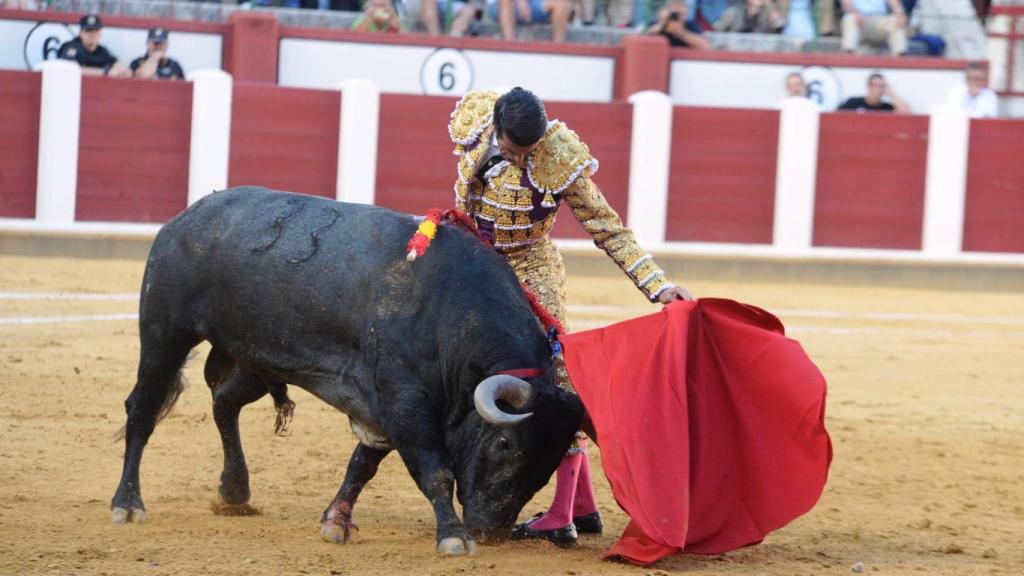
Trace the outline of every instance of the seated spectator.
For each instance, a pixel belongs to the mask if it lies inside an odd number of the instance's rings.
[[[877,72],[869,76],[867,84],[867,94],[862,97],[852,97],[843,102],[837,109],[841,110],[863,112],[886,112],[909,113],[910,109],[905,102],[894,94],[882,75]]]
[[[66,42],[59,48],[57,58],[75,61],[82,67],[82,74],[98,76],[106,75],[123,78],[131,76],[131,71],[119,63],[117,58],[99,43],[101,38],[103,24],[97,15],[89,15],[81,17],[79,35],[70,41]]]
[[[550,22],[552,26],[552,36],[554,42],[561,42],[565,41],[571,10],[569,0],[489,0],[488,11],[493,19],[498,21],[502,38],[508,40],[515,40],[517,23],[543,23]]]
[[[788,98],[807,98],[807,87],[802,75],[798,72],[791,72],[785,78],[785,96]]]
[[[713,25],[713,29],[717,31],[734,32],[777,33],[781,31],[786,24],[786,19],[776,4],[775,0],[736,0]]]
[[[680,47],[686,47],[703,50],[710,49],[710,43],[702,36],[700,26],[695,22],[688,19],[688,8],[685,0],[670,0],[659,12],[656,21],[648,27],[647,34],[661,35],[667,38],[671,46]]]
[[[400,4],[406,17],[412,20],[420,20],[429,35],[440,35],[446,28],[452,36],[459,37],[464,36],[473,22],[482,16],[482,10],[476,1],[452,0],[440,0],[440,11],[439,0],[402,0]]]
[[[905,54],[907,50],[907,16],[901,0],[842,0],[843,14],[841,24],[841,47],[844,52],[855,53],[863,41],[870,44],[879,45],[887,41],[891,56],[897,56]]]
[[[40,9],[40,3],[36,0],[3,0],[0,4],[0,8],[14,9],[31,10],[35,11]]]
[[[687,7],[687,13],[692,21],[703,30],[708,30],[713,29],[714,25],[724,14],[734,0],[685,0]],[[674,0],[669,0],[669,4]]]
[[[390,0],[367,0],[363,13],[353,24],[352,29],[357,31],[395,33],[403,31],[400,20]]]
[[[950,91],[948,98],[949,103],[966,112],[970,117],[979,118],[993,118],[998,117],[998,98],[994,91],[987,87],[988,82],[987,71],[985,67],[978,63],[969,63],[965,70],[965,82],[953,87]]]
[[[167,57],[169,31],[161,27],[149,29],[148,33],[146,53],[131,62],[130,67],[135,78],[184,80],[184,72],[179,63],[173,59]]]

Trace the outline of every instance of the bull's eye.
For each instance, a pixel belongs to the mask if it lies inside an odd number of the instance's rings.
[[[497,442],[497,448],[502,451],[509,450],[510,444],[507,438],[503,436],[499,436]]]

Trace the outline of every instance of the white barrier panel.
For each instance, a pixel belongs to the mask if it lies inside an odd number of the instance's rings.
[[[193,74],[189,78],[193,83],[188,199],[190,205],[216,190],[227,188],[232,104],[232,76],[220,70],[202,70]]]
[[[922,249],[926,254],[940,256],[958,255],[962,249],[964,221],[970,120],[962,110],[948,105],[935,107],[930,117],[927,159],[925,201],[922,240]]]
[[[47,225],[71,224],[75,219],[81,98],[81,70],[78,64],[64,61],[43,62],[40,67],[42,74],[36,200],[36,220]]]
[[[21,20],[0,20],[0,69],[29,70],[34,69],[45,60],[55,59],[60,45],[78,35],[78,26],[55,22],[37,22]],[[186,73],[202,69],[222,67],[222,52],[223,40],[220,34],[184,32],[171,30],[169,36],[169,56],[181,64]],[[146,49],[147,29],[104,26],[100,42],[126,66],[134,59],[145,54]]]
[[[773,243],[776,247],[789,251],[800,251],[809,249],[812,245],[820,114],[815,103],[803,98],[786,98],[781,105],[777,160],[773,230]]]
[[[819,103],[822,111],[832,111],[847,98],[865,95],[868,75],[877,72],[883,74],[894,93],[907,102],[913,112],[924,114],[946,100],[950,89],[963,81],[963,70],[956,70],[807,66],[760,63],[744,63],[680,60],[673,60],[670,69],[670,94],[675,105],[771,109],[777,107],[780,99],[784,97],[784,78],[790,72],[799,72],[804,76],[811,98]]]
[[[633,107],[628,202],[628,224],[640,244],[646,246],[665,243],[670,160],[673,112],[671,100],[666,94],[655,91],[643,91],[632,95],[629,99]]]
[[[612,57],[475,50],[287,38],[280,41],[278,80],[281,86],[326,89],[333,89],[344,79],[365,78],[374,82],[382,92],[460,96],[470,90],[493,88],[497,86],[523,86],[537,94],[541,99],[589,102],[608,102],[612,100],[615,62]]]
[[[339,139],[337,187],[336,198],[340,201],[368,204],[375,204],[375,182],[378,139],[380,90],[372,81],[364,79],[349,79],[340,83],[338,87],[341,91],[341,115]]]

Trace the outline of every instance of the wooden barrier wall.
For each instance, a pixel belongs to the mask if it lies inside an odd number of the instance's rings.
[[[820,121],[819,149],[814,217],[813,246],[904,249],[921,249],[929,117],[923,116],[851,113],[822,114]]]
[[[336,190],[341,95],[334,91],[283,88],[261,83],[235,82],[233,90],[228,186],[254,185],[333,198]]]
[[[83,77],[79,146],[76,221],[165,222],[187,206],[192,88],[190,83],[143,80],[128,82],[106,77]]]
[[[41,76],[37,73],[0,71],[0,217],[31,218],[35,216],[35,197],[39,140],[39,123]]]
[[[970,130],[963,249],[967,251],[1002,252],[1024,253],[1024,125],[1020,122],[1011,122],[996,120],[972,120]]]
[[[772,234],[779,123],[778,111],[675,107],[672,122],[672,145],[667,214],[666,241],[750,243],[772,243]]]

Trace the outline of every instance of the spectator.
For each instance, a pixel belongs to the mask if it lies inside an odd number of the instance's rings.
[[[406,17],[412,20],[421,20],[428,34],[438,36],[447,28],[451,36],[460,37],[466,34],[472,23],[482,15],[482,11],[474,0],[467,1],[461,0],[440,0],[440,6],[444,8],[439,11],[439,0],[402,0],[401,5]]]
[[[565,41],[571,10],[569,0],[491,0],[488,5],[488,10],[492,18],[498,21],[502,38],[508,40],[515,40],[517,22],[526,24],[551,22],[552,28],[552,38],[554,42],[561,42]]]
[[[799,72],[791,72],[785,78],[785,94],[787,98],[795,97],[798,98],[807,98],[807,89],[806,84],[802,76]]]
[[[123,78],[131,76],[131,71],[118,62],[118,59],[100,44],[103,24],[96,14],[91,14],[80,18],[80,31],[77,37],[63,44],[58,51],[58,58],[75,61],[81,66],[83,74],[99,76],[106,75]]]
[[[910,113],[910,107],[894,94],[882,75],[878,73],[874,73],[869,76],[867,84],[867,94],[863,97],[849,98],[839,106],[838,110],[842,110],[862,112],[887,112]]]
[[[184,72],[179,63],[173,59],[167,57],[168,45],[168,29],[160,27],[149,29],[148,33],[146,53],[131,62],[130,67],[135,78],[184,80]]]
[[[31,10],[35,11],[40,9],[40,3],[36,0],[4,0],[0,2],[0,8],[15,9]]]
[[[855,53],[863,40],[868,43],[878,45],[887,41],[890,54],[896,56],[905,54],[907,50],[907,16],[901,0],[842,0],[843,14],[841,24],[841,45],[844,52]]]
[[[710,43],[702,36],[700,27],[693,21],[688,19],[688,8],[685,0],[670,0],[659,12],[657,19],[647,30],[648,34],[662,35],[667,38],[671,46],[692,48],[702,50],[710,49]]]
[[[729,7],[733,0],[685,0],[687,7],[687,13],[692,21],[702,30],[712,29],[714,25],[723,15]],[[669,0],[669,4],[674,0]]]
[[[628,27],[633,23],[635,2],[632,0],[607,0],[606,7],[606,14],[609,26],[620,27]],[[591,14],[595,10],[591,8]]]
[[[779,33],[786,24],[786,19],[782,14],[775,0],[735,0],[732,4],[713,25],[713,29],[717,31],[736,32],[772,33]]]
[[[372,32],[399,33],[403,31],[399,18],[390,0],[367,0],[363,13],[353,24],[352,29],[357,31]]]
[[[953,87],[949,94],[949,103],[966,112],[970,117],[979,118],[993,118],[998,117],[998,99],[994,91],[987,87],[988,81],[986,68],[978,63],[969,63],[965,70],[965,82]]]

